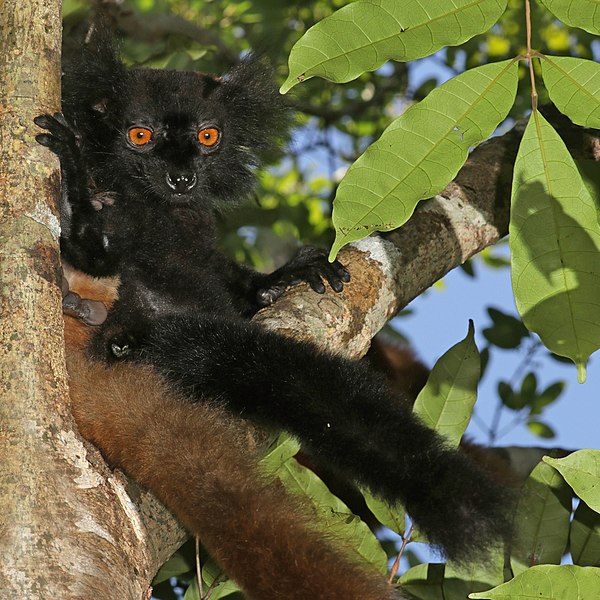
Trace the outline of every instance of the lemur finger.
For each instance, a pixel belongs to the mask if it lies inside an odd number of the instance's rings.
[[[34,123],[38,126],[45,129],[50,129],[52,125],[53,117],[47,114],[43,114],[37,116],[33,119]]]
[[[329,273],[324,274],[324,275],[329,284],[334,291],[338,293],[342,292],[344,287],[343,281],[336,275]]]
[[[309,272],[306,276],[306,280],[314,291],[320,294],[324,294],[326,289],[324,284],[321,278],[321,275],[317,272]]]
[[[348,283],[351,279],[350,273],[344,265],[337,260],[334,260],[330,265],[331,269],[336,273],[337,277],[343,281],[344,283]]]
[[[53,115],[54,119],[58,122],[64,127],[70,130],[70,126],[61,112],[58,112]]]
[[[343,291],[344,286],[349,280],[349,275],[346,269],[339,263],[327,263],[323,268],[321,274],[328,282],[333,290],[338,293]]]
[[[53,136],[48,134],[39,134],[35,136],[35,140],[41,145],[53,150],[61,144],[55,140],[57,139]]]
[[[54,116],[51,116],[47,114],[40,115],[34,118],[34,123],[38,126],[47,130],[60,141],[67,143],[71,143],[75,141],[75,136],[60,113],[56,113],[60,116],[60,120]]]
[[[104,322],[107,316],[107,310],[102,302],[87,299],[83,299],[77,294],[73,292],[67,292],[63,299],[63,312],[80,320],[89,325],[98,325]]]

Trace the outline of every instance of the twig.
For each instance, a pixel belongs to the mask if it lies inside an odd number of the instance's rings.
[[[401,558],[407,545],[411,541],[411,537],[413,532],[413,525],[411,524],[408,530],[402,538],[402,543],[400,549],[392,567],[388,581],[389,585],[393,583],[393,580],[397,573],[399,568]]]
[[[530,75],[532,90],[532,109],[536,112],[538,105],[538,97],[535,80],[535,75],[532,61],[534,54],[531,47],[531,13],[530,0],[525,0],[526,24],[527,46],[527,51],[526,56],[528,60]]]
[[[205,599],[203,587],[202,575],[201,571],[200,550],[200,543],[199,536],[195,536],[195,552],[196,572],[196,576],[198,585],[199,593],[201,600]]]

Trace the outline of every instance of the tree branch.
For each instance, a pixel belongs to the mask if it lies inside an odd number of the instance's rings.
[[[400,229],[381,236],[373,236],[349,245],[340,252],[339,259],[351,269],[352,281],[340,295],[330,291],[323,296],[316,295],[304,284],[287,292],[273,307],[260,312],[254,319],[269,328],[300,339],[312,340],[322,348],[351,357],[360,357],[366,352],[374,335],[402,308],[452,269],[486,247],[492,245],[507,234],[512,173],[512,168],[525,125],[522,121],[506,134],[483,143],[473,153],[454,181],[440,194],[434,198],[420,203],[410,220]],[[563,117],[555,115],[552,119],[574,156],[600,160],[600,133],[574,126]]]

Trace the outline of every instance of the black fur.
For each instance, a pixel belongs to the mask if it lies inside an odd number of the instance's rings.
[[[286,429],[298,437],[317,462],[365,486],[392,503],[401,500],[421,530],[450,557],[457,559],[472,557],[497,538],[509,534],[505,511],[507,495],[491,477],[456,450],[447,448],[438,435],[415,418],[408,405],[391,392],[384,378],[375,373],[365,364],[323,353],[310,344],[290,340],[246,321],[206,315],[166,318],[153,322],[138,357],[156,366],[175,384],[194,398],[217,398],[246,418]]]
[[[74,266],[94,275],[120,274],[119,298],[92,342],[93,353],[106,359],[128,358],[149,362],[194,398],[214,397],[242,416],[292,431],[321,463],[368,487],[391,502],[402,500],[420,528],[452,558],[466,558],[508,532],[504,494],[499,485],[456,451],[445,448],[439,436],[419,422],[378,376],[363,365],[322,353],[310,344],[299,343],[263,330],[246,320],[262,306],[271,303],[291,284],[304,279],[318,292],[324,292],[323,276],[337,292],[350,277],[340,263],[328,264],[323,251],[305,247],[287,266],[267,276],[231,262],[216,247],[213,209],[244,197],[254,188],[254,171],[262,154],[276,144],[286,112],[264,65],[255,56],[243,61],[235,71],[221,79],[201,74],[134,69],[126,72],[115,58],[109,44],[100,34],[65,73],[64,116],[41,116],[35,122],[49,131],[36,139],[59,154],[65,180],[63,253]],[[127,138],[130,127],[144,127],[153,131],[152,141],[138,148]],[[201,147],[195,135],[206,126],[220,130],[220,140],[210,148]]]

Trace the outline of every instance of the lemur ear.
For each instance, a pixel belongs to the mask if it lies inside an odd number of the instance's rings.
[[[230,114],[237,120],[238,134],[244,137],[244,143],[259,153],[277,147],[286,135],[291,119],[291,112],[285,98],[279,92],[275,81],[273,68],[266,58],[255,53],[250,53],[244,57],[236,67],[220,79],[221,84],[216,92],[230,109]]]

